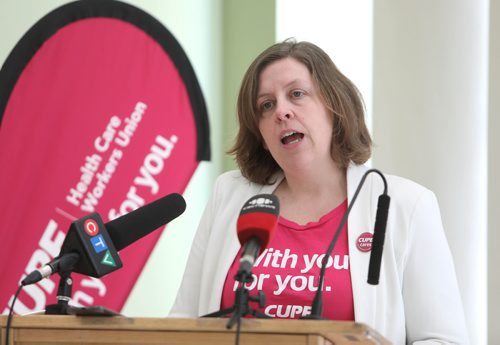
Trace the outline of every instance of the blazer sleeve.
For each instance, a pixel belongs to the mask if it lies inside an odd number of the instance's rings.
[[[469,344],[468,339],[463,309],[451,253],[447,242],[442,224],[439,207],[434,193],[425,189],[417,200],[409,221],[408,251],[403,279],[403,295],[405,308],[407,344]]]
[[[206,206],[202,216],[191,247],[183,277],[175,300],[169,314],[170,317],[199,317],[200,293],[203,276],[204,267],[203,267],[207,246],[209,240],[216,196],[217,182],[216,182],[213,193]]]

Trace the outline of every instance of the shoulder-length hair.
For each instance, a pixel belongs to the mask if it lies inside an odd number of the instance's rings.
[[[339,71],[328,55],[320,47],[308,42],[296,42],[292,40],[288,40],[273,45],[261,53],[250,65],[243,78],[237,101],[237,110],[239,122],[239,129],[234,146],[227,153],[233,154],[242,173],[250,181],[261,184],[271,184],[273,175],[281,169],[268,150],[264,148],[263,139],[259,130],[259,120],[261,115],[257,106],[257,96],[259,85],[259,77],[264,68],[273,63],[284,58],[291,57],[304,64],[308,69],[318,89],[325,106],[330,112],[333,118],[331,157],[340,167],[345,169],[351,161],[358,164],[364,163],[370,158],[372,141],[364,120],[365,113],[363,100],[361,94],[353,83]]]

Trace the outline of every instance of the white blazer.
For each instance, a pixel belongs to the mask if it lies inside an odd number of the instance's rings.
[[[348,218],[348,233],[350,265],[356,322],[362,322],[375,329],[394,344],[469,344],[463,311],[451,254],[444,234],[437,200],[431,191],[411,181],[395,176],[386,176],[391,199],[380,274],[380,283],[374,286],[367,283],[367,276],[370,254],[357,249],[356,240],[361,233],[373,231],[378,198],[383,191],[383,180],[375,173],[368,176]],[[236,223],[241,207],[253,195],[273,192],[284,177],[281,173],[273,185],[260,185],[249,182],[239,171],[231,171],[221,175],[215,183],[213,194],[206,207],[193,242],[182,282],[170,316],[179,317],[197,317],[219,310],[224,282],[229,268],[240,247],[236,232]],[[367,167],[352,165],[347,169],[348,203],[352,200],[353,195]]]

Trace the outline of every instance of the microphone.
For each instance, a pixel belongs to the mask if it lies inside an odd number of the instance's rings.
[[[168,195],[109,222],[104,225],[106,227],[115,247],[119,251],[138,240],[147,235],[161,226],[166,224],[178,217],[186,210],[186,203],[181,194],[173,193]]]
[[[311,308],[311,314],[302,318],[307,319],[322,319],[322,311],[323,307],[322,300],[322,289],[327,262],[334,248],[342,229],[347,221],[350,212],[365,181],[369,174],[375,172],[382,178],[384,185],[384,192],[379,196],[377,208],[376,219],[374,227],[374,234],[372,246],[372,252],[370,257],[368,279],[368,283],[374,285],[378,284],[383,246],[390,202],[390,198],[387,192],[387,182],[384,175],[378,169],[368,169],[362,177],[359,183],[347,210],[342,218],[338,227],[322,261],[319,278],[318,287]],[[377,241],[376,246],[375,250],[375,240]]]
[[[105,224],[98,213],[93,213],[72,222],[61,248],[60,254],[47,264],[32,272],[20,283],[24,286],[35,283],[57,272],[75,272],[98,278],[118,269],[123,265],[117,252],[181,215],[186,207],[185,199],[179,194],[173,193],[164,197],[120,217]]]
[[[385,194],[380,195],[378,200],[376,218],[374,227],[374,231],[371,254],[370,255],[368,277],[367,282],[372,285],[378,285],[380,272],[381,262],[387,222],[389,206],[390,204],[390,197]]]
[[[238,288],[235,289],[235,301],[233,306],[219,311],[202,316],[203,317],[220,317],[232,313],[232,316],[225,327],[229,329],[237,322],[238,326],[237,334],[239,334],[239,328],[242,317],[248,314],[258,317],[263,317],[268,318],[268,316],[250,308],[248,304],[249,300],[259,302],[259,307],[264,307],[265,302],[265,298],[261,290],[257,296],[250,296],[245,284],[253,281],[251,270],[257,258],[263,251],[271,241],[274,235],[279,215],[279,200],[275,195],[269,194],[260,194],[252,197],[246,201],[242,208],[238,217],[236,226],[238,239],[243,248],[240,260],[240,267],[234,278],[238,282]]]
[[[240,242],[243,247],[243,252],[240,261],[240,269],[238,274],[249,274],[257,258],[263,251],[274,237],[274,233],[276,228],[279,215],[279,200],[274,194],[259,194],[249,199],[244,205],[237,220],[237,235]]]

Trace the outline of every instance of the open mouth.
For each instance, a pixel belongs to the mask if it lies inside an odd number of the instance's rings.
[[[300,141],[303,139],[304,135],[303,133],[297,132],[293,131],[295,132],[290,132],[285,134],[281,139],[282,144],[286,145],[289,144],[295,143]]]

